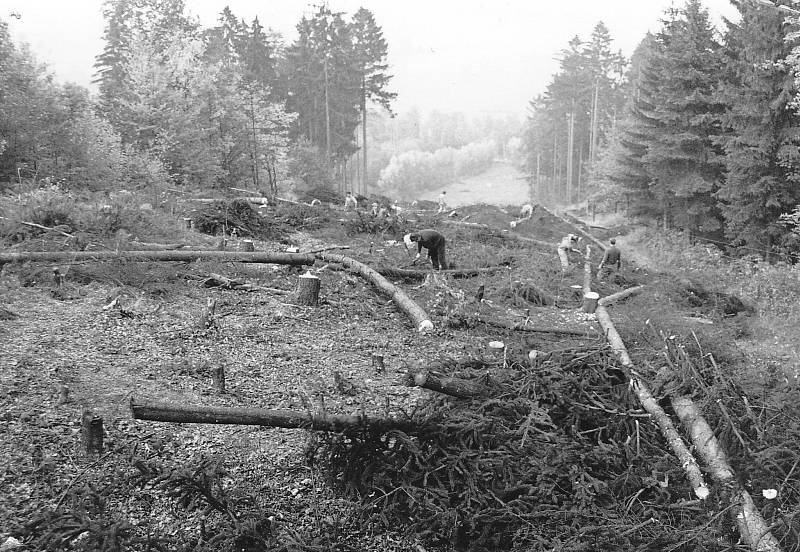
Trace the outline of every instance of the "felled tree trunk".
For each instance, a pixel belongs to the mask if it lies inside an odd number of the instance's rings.
[[[319,295],[321,284],[320,278],[308,272],[298,278],[297,288],[293,295],[292,302],[298,305],[307,306],[317,306],[319,301]]]
[[[339,432],[366,427],[372,430],[384,432],[398,429],[412,434],[425,428],[409,419],[377,418],[364,416],[319,414],[299,411],[232,407],[177,405],[172,403],[150,402],[138,402],[132,398],[130,405],[133,418],[144,420],[181,423],[200,423],[246,425],[254,425],[295,429],[309,429],[319,431]]]
[[[424,280],[430,273],[430,271],[424,270],[415,270],[387,267],[380,267],[375,270],[383,276],[394,278],[411,279]],[[454,278],[468,278],[495,272],[508,268],[503,266],[488,267],[469,269],[454,269],[440,270],[438,274],[448,275]]]
[[[609,306],[615,303],[636,295],[642,292],[645,287],[640,285],[622,291],[599,299],[598,304],[602,306]]]
[[[595,313],[598,321],[605,332],[608,342],[619,358],[621,363],[629,370],[634,392],[642,406],[653,418],[665,439],[682,466],[695,493],[701,499],[707,498],[710,494],[696,460],[689,451],[672,421],[653,396],[646,383],[633,373],[634,367],[624,344],[615,328],[607,311],[604,307],[598,306]]]
[[[469,398],[480,397],[488,395],[490,390],[487,386],[471,380],[467,380],[459,378],[450,377],[419,366],[415,366],[408,369],[406,381],[407,385],[420,387],[459,398]]]
[[[740,534],[754,552],[776,552],[780,550],[780,545],[771,532],[747,491],[743,489],[736,479],[735,475],[727,460],[726,456],[711,428],[703,417],[690,397],[686,396],[676,396],[671,399],[671,404],[677,415],[683,424],[699,454],[703,459],[715,481],[733,490],[731,501],[740,511],[734,517],[739,529]]]
[[[433,324],[428,314],[399,288],[387,280],[372,268],[349,257],[342,255],[322,252],[315,254],[317,258],[329,262],[338,263],[354,270],[385,295],[391,298],[406,315],[411,319],[418,331],[425,332],[433,329]]]
[[[584,330],[565,328],[543,327],[517,323],[492,318],[477,316],[472,316],[468,318],[451,316],[448,322],[451,327],[470,327],[471,322],[483,324],[494,327],[521,332],[546,333],[591,337],[598,337],[599,335],[595,330]]]
[[[108,251],[98,252],[76,251],[50,252],[28,252],[0,253],[0,266],[7,263],[20,262],[55,262],[66,263],[84,261],[96,261],[123,260],[131,262],[163,262],[167,261],[182,262],[191,262],[199,260],[210,260],[249,263],[282,264],[293,265],[314,265],[314,255],[293,253],[253,252],[249,253],[220,251],[176,251],[126,251],[114,252]]]

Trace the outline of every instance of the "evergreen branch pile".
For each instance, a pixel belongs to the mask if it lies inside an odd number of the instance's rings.
[[[708,515],[708,525],[714,525],[713,512],[699,511],[679,466],[672,460],[655,426],[646,420],[608,348],[597,345],[543,356],[533,367],[516,364],[507,369],[493,368],[487,373],[498,392],[488,399],[458,400],[431,396],[415,414],[416,420],[435,423],[437,430],[413,437],[397,431],[383,436],[361,433],[329,438],[324,451],[332,473],[345,487],[361,497],[365,520],[388,528],[404,525],[432,543],[449,542],[462,549],[522,550],[531,547],[577,549],[633,549],[639,546],[675,547],[716,546],[718,531],[695,531]],[[461,369],[450,375],[473,379],[488,378],[486,370]]]

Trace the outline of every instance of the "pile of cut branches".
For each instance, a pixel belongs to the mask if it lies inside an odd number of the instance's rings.
[[[234,228],[240,236],[249,236],[266,239],[280,237],[280,230],[276,224],[261,216],[246,199],[235,199],[231,201],[218,201],[199,210],[193,216],[195,227],[200,231],[207,234],[214,235],[221,233],[230,234]]]
[[[680,468],[668,452],[656,427],[646,419],[608,347],[596,345],[542,356],[531,365],[515,364],[487,369],[461,368],[448,375],[485,382],[489,377],[493,394],[488,398],[455,400],[432,395],[413,415],[421,423],[434,423],[435,430],[415,436],[396,431],[383,435],[352,433],[328,438],[320,457],[329,464],[332,475],[350,491],[360,496],[366,521],[386,527],[406,526],[434,545],[448,543],[461,550],[584,549],[632,550],[644,545],[673,550],[716,549],[725,538],[708,526],[719,527],[722,522],[694,500]]]

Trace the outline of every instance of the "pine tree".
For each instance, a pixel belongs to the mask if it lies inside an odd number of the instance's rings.
[[[387,90],[388,85],[393,75],[387,74],[388,66],[387,59],[388,47],[381,30],[377,24],[372,13],[362,7],[354,15],[351,22],[356,66],[360,80],[359,94],[362,132],[362,166],[363,188],[362,193],[367,194],[367,152],[367,107],[368,101],[377,103],[391,113],[391,102],[396,98],[396,94]]]
[[[774,8],[735,1],[742,17],[739,23],[728,22],[726,38],[728,72],[721,94],[727,106],[724,122],[726,133],[720,140],[725,150],[726,182],[717,193],[726,224],[726,235],[734,241],[769,250],[786,234],[786,228],[780,224],[779,217],[800,202],[798,146],[800,142],[800,116],[789,106],[797,93],[793,69],[785,60],[790,51],[783,15]]]

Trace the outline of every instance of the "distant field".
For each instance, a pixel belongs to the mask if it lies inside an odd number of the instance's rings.
[[[497,163],[484,173],[458,182],[450,185],[446,188],[449,206],[454,207],[482,203],[498,205],[523,204],[528,201],[528,186],[521,173],[511,165],[506,163]],[[422,195],[420,199],[436,200],[442,190],[435,190]]]

